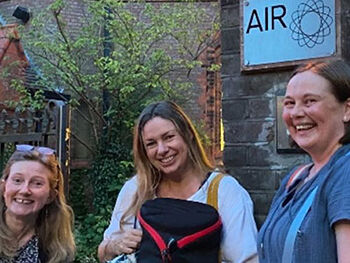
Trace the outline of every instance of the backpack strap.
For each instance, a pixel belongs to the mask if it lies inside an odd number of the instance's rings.
[[[215,177],[210,183],[207,194],[207,204],[211,205],[212,206],[218,211],[218,190],[221,179],[225,176],[221,173],[217,173]],[[219,253],[218,262],[221,262],[222,255],[222,251],[220,249]]]
[[[215,177],[210,183],[207,194],[207,204],[211,205],[212,206],[217,210],[218,210],[218,188],[221,180],[224,176],[225,175],[221,173],[217,173]]]

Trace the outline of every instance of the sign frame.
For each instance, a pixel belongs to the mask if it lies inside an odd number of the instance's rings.
[[[240,3],[240,64],[242,72],[247,72],[259,70],[262,71],[267,71],[272,70],[278,68],[291,68],[298,65],[312,61],[316,61],[323,60],[326,58],[332,58],[334,59],[342,57],[341,50],[341,26],[340,13],[341,15],[340,8],[340,0],[334,0],[335,10],[335,51],[333,55],[327,56],[309,58],[292,60],[288,61],[267,63],[266,64],[250,65],[245,65],[244,60],[245,59],[244,54],[244,9],[244,5],[250,0],[241,0]]]

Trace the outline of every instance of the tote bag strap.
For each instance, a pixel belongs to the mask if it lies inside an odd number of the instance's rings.
[[[293,252],[296,236],[299,229],[301,225],[303,220],[305,217],[311,206],[315,196],[318,189],[318,186],[316,186],[309,195],[304,203],[298,212],[291,225],[287,234],[286,240],[285,240],[282,258],[282,263],[291,263],[293,258]]]
[[[293,258],[293,253],[296,236],[299,229],[301,225],[313,202],[313,201],[318,189],[318,186],[316,186],[309,195],[304,203],[298,212],[291,225],[287,234],[286,240],[285,240],[282,258],[282,263],[291,263]],[[287,183],[287,188],[301,173],[301,172],[311,164],[300,167],[293,174],[289,180],[290,182]],[[349,156],[350,155],[350,151],[348,151],[345,155],[345,156]]]
[[[211,205],[212,206],[217,210],[218,210],[218,188],[221,180],[224,176],[224,174],[220,173],[218,173],[215,177],[210,183],[207,194],[207,204]]]

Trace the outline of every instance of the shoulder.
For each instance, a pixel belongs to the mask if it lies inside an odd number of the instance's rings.
[[[224,174],[224,175],[220,182],[218,190],[218,194],[220,203],[222,203],[230,200],[235,202],[236,203],[242,203],[250,205],[252,204],[251,198],[246,190],[232,175],[228,174]],[[210,183],[219,173],[219,172],[214,172],[210,175],[209,180]]]
[[[137,191],[137,177],[136,175],[134,176],[125,182],[125,183],[122,187],[119,193],[119,197],[121,197],[127,195],[127,196],[132,195]]]
[[[121,213],[126,210],[129,206],[131,202],[133,197],[137,191],[137,180],[136,176],[133,176],[132,178],[125,182],[125,183],[122,187],[118,195],[114,211],[114,213]]]
[[[330,161],[330,165],[328,165],[324,171],[321,171],[326,175],[324,176],[323,177],[323,185],[324,183],[326,189],[328,190],[332,190],[334,188],[346,188],[346,190],[348,190],[350,186],[350,156],[349,147],[343,146],[344,149],[340,149],[341,152],[336,154],[339,156],[335,156],[334,160]]]
[[[110,224],[107,228],[104,233],[104,239],[109,238],[113,233],[118,231],[120,228],[120,222],[121,218],[124,213],[129,207],[132,201],[133,197],[137,190],[137,181],[136,176],[133,176],[132,178],[125,182],[118,195],[111,218]],[[128,223],[132,224],[132,221]]]

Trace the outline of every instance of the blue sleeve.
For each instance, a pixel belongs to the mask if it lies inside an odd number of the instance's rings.
[[[341,220],[350,220],[350,156],[346,156],[341,162],[336,164],[331,173],[329,178],[327,191],[329,191],[327,195],[327,202],[328,216],[331,227],[337,222]]]

